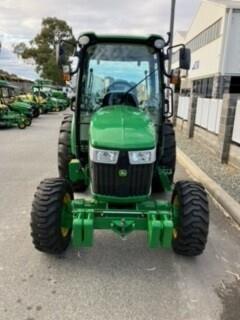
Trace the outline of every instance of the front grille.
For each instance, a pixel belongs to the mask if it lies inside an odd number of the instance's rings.
[[[153,169],[153,164],[139,165],[130,165],[127,152],[120,152],[118,163],[116,165],[102,164],[91,162],[91,167],[92,189],[95,194],[107,195],[110,196],[123,197],[140,196],[149,194],[152,179]],[[119,176],[119,170],[123,170],[127,171],[127,176],[123,177]]]

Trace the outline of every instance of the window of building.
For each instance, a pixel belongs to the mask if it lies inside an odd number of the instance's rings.
[[[215,40],[220,36],[221,30],[222,19],[220,19],[204,30],[194,38],[185,45],[193,52],[205,46],[211,42]],[[179,59],[179,51],[180,50],[176,51],[172,54],[172,64],[176,63]]]
[[[190,41],[188,42],[186,46],[191,49],[192,53],[193,52],[205,46],[211,42],[217,39],[220,35],[221,31],[221,27],[222,19],[220,19],[204,30],[194,38]]]
[[[240,77],[232,76],[234,77],[231,77],[230,89],[230,93],[234,94],[238,94],[239,93],[240,95]]]
[[[206,79],[202,79],[193,81],[193,93],[199,96],[206,98],[210,98],[212,97],[213,85],[213,78],[204,78]]]

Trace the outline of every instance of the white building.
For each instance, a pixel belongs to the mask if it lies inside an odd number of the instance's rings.
[[[240,0],[236,1],[230,0],[202,0],[200,7],[188,31],[180,32],[175,33],[174,44],[184,43],[192,52],[192,59],[191,68],[188,73],[187,77],[182,79],[181,86],[181,92],[187,94],[193,92],[203,97],[208,97],[221,98],[224,93],[240,93]],[[177,67],[178,53],[173,54],[173,69]]]

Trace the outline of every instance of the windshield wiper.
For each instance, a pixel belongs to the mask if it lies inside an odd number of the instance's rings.
[[[129,93],[136,88],[147,79],[155,73],[158,69],[157,67],[156,69],[155,69],[151,72],[148,74],[141,80],[136,84],[130,88],[130,89],[126,91],[123,97],[123,102],[124,100],[124,99],[127,95]]]

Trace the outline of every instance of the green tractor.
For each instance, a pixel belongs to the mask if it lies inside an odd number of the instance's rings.
[[[60,104],[63,109],[64,110],[70,106],[70,101],[68,97],[66,95],[62,90],[61,88],[52,87],[51,94],[52,92],[52,97],[58,99],[58,100],[60,103]]]
[[[19,129],[25,129],[28,124],[28,120],[26,117],[19,114],[15,112],[10,110],[8,106],[5,105],[0,103],[0,128],[7,128],[15,126],[18,126]]]
[[[9,109],[25,118],[26,118],[27,125],[30,126],[34,115],[34,107],[31,105],[25,102],[19,101],[16,97],[16,91],[14,91],[18,88],[14,86],[4,80],[0,80],[0,94],[1,104],[8,106]]]
[[[28,104],[32,106],[33,110],[33,117],[36,118],[40,116],[40,114],[45,113],[47,113],[47,109],[44,103],[41,98],[39,98],[35,95],[31,93],[26,93],[28,94],[22,94],[17,96],[17,101],[20,101]]]
[[[51,81],[49,80],[37,80],[32,88],[33,93],[37,96],[42,98],[44,100],[49,112],[57,112],[65,110],[68,105],[66,100],[59,96],[59,92],[56,90],[54,88]]]
[[[71,241],[74,248],[89,247],[93,245],[94,230],[110,230],[123,237],[134,231],[145,231],[149,248],[171,248],[178,254],[189,256],[196,256],[202,253],[206,245],[209,225],[209,215],[207,194],[201,184],[191,181],[180,181],[173,184],[176,160],[176,145],[173,127],[169,119],[172,114],[171,110],[172,92],[165,82],[166,78],[172,76],[164,69],[169,56],[169,42],[157,35],[146,37],[100,36],[93,33],[87,33],[80,36],[76,44],[75,52],[79,58],[78,68],[70,73],[78,73],[77,99],[73,107],[74,113],[65,115],[60,130],[58,153],[59,178],[44,179],[38,187],[33,202],[31,216],[31,233],[35,248],[45,253],[56,254],[62,253]],[[190,50],[181,45],[179,52],[180,68],[188,70],[190,66]],[[91,200],[81,195],[74,199],[74,192],[84,192],[89,186],[92,196]],[[58,62],[64,60],[63,41],[57,47]],[[153,192],[163,192],[161,197],[154,196]]]

